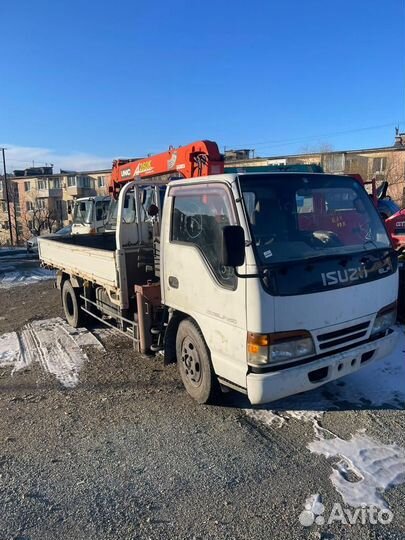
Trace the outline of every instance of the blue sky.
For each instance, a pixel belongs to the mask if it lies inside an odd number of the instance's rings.
[[[133,156],[165,150],[170,144],[179,145],[203,138],[215,139],[221,147],[253,147],[260,156],[299,152],[304,148],[327,143],[338,149],[389,145],[393,142],[395,122],[405,129],[405,0],[308,0],[192,1],[181,0],[144,2],[127,0],[88,2],[84,1],[16,0],[0,3],[1,31],[0,143],[10,147],[9,164],[11,168],[28,166],[30,161],[52,160],[64,167],[106,163],[114,156]]]

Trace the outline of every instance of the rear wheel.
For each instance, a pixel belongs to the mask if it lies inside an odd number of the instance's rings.
[[[201,331],[195,323],[189,319],[185,319],[180,323],[177,334],[176,341],[176,353],[179,372],[183,383],[189,395],[195,399],[198,403],[213,403],[218,401],[221,393],[219,385],[211,362],[209,350],[205,342]]]
[[[70,326],[76,328],[84,325],[85,319],[84,312],[80,309],[81,303],[78,289],[74,289],[70,281],[66,280],[63,284],[62,291],[62,303],[66,319]]]

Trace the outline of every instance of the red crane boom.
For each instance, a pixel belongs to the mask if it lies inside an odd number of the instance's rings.
[[[213,174],[220,174],[224,172],[224,166],[223,157],[220,153],[217,144],[212,141],[203,140],[181,147],[176,148],[170,147],[168,151],[160,154],[141,159],[133,160],[126,160],[118,159],[113,161],[111,181],[109,188],[110,193],[116,198],[122,185],[137,178],[149,178],[169,174],[175,174],[179,177],[188,178],[192,178],[198,176],[205,176]]]

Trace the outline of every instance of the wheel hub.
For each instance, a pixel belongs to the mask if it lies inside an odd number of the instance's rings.
[[[188,337],[183,340],[182,347],[182,352],[181,359],[183,366],[185,374],[188,379],[193,386],[199,386],[201,379],[201,365],[199,356],[196,348],[192,340]]]

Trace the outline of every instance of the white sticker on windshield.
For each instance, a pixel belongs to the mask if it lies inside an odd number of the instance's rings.
[[[270,250],[268,250],[263,253],[263,254],[265,258],[268,258],[272,256],[272,251]]]

